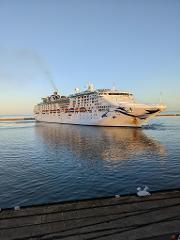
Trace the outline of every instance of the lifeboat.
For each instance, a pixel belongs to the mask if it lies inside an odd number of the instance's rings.
[[[86,112],[86,108],[85,107],[81,107],[80,110],[80,112]]]
[[[50,113],[56,113],[56,110],[50,110]]]

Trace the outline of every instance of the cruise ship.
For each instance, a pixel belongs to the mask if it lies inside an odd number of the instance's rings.
[[[34,108],[34,113],[36,121],[50,122],[68,124],[93,125],[98,126],[117,126],[140,127],[158,114],[166,109],[166,107],[163,103],[157,104],[148,104],[138,103],[135,99],[132,93],[115,89],[94,89],[93,85],[89,83],[87,90],[81,91],[76,88],[75,93],[68,96],[62,96],[56,91],[51,95],[47,97],[42,98],[42,102],[38,104]]]

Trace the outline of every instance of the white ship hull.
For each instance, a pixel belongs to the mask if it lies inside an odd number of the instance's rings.
[[[97,112],[97,111],[91,113],[87,112],[77,113],[59,113],[61,114],[55,113],[48,113],[35,115],[35,119],[38,121],[57,123],[68,124],[88,125],[103,126],[117,126],[140,127],[144,124],[150,119],[154,117],[161,112],[162,106],[157,106],[159,110],[159,111],[156,112],[151,114],[138,116],[130,114],[126,114],[121,112],[116,112],[116,110],[108,112],[106,111]],[[102,118],[103,115],[107,115],[103,117]]]

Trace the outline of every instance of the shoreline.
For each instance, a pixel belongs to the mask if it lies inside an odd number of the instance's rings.
[[[160,114],[156,116],[161,116],[159,117],[164,116],[180,116],[180,114],[179,113],[175,114]]]
[[[18,117],[14,118],[15,117],[11,118],[0,118],[0,121],[15,121],[28,120],[35,120],[35,118],[31,117]]]

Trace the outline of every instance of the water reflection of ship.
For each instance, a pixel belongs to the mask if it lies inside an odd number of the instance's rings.
[[[165,155],[165,147],[157,141],[151,138],[144,133],[142,129],[130,128],[102,127],[100,128],[88,126],[68,125],[51,124],[43,123],[36,123],[36,130],[37,134],[41,136],[46,144],[54,147],[63,146],[70,151],[74,153],[77,157],[85,159],[87,158],[90,159],[115,160],[122,160],[129,159],[141,154],[156,155]]]

